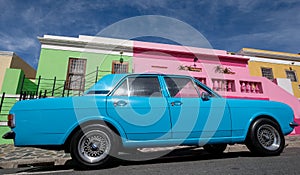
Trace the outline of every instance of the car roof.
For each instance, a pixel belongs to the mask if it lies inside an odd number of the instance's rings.
[[[191,76],[183,75],[168,74],[152,73],[133,73],[131,74],[108,74],[104,76],[90,88],[85,92],[85,94],[89,92],[89,91],[93,91],[97,90],[97,91],[101,90],[110,91],[124,78],[128,76],[149,76],[153,75],[154,76],[176,76],[185,77],[189,77]]]

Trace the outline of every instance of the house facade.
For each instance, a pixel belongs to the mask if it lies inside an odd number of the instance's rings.
[[[284,88],[282,88],[278,82],[284,82],[278,78],[277,81],[278,85],[269,79],[252,73],[254,71],[249,67],[248,63],[251,63],[251,57],[233,54],[223,50],[218,50],[169,45],[165,44],[151,43],[135,41],[133,51],[133,64],[134,72],[155,72],[160,73],[183,74],[193,76],[216,91],[224,97],[233,98],[241,98],[267,100],[279,101],[287,104],[291,106],[295,113],[295,120],[300,123],[300,103],[298,99]],[[300,129],[297,128],[294,133],[300,133]]]
[[[238,53],[242,55],[247,56],[249,59],[248,65],[251,76],[258,76],[265,77],[272,81],[284,89],[291,94],[300,99],[300,54],[295,54],[283,52],[279,52],[264,50],[248,48],[242,48]]]
[[[40,58],[37,71],[36,78],[40,80],[40,89],[46,89],[50,92],[55,89],[59,91],[63,90],[74,92],[83,91],[95,83],[96,80],[107,74],[114,73],[128,73],[132,72],[132,55],[133,41],[129,41],[116,39],[97,37],[86,36],[80,35],[78,38],[46,35],[38,38],[41,43],[41,49]],[[48,86],[48,85],[53,83],[54,78],[56,81],[56,87]]]

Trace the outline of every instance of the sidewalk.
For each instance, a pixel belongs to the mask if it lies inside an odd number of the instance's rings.
[[[30,166],[39,165],[64,165],[67,161],[71,159],[70,155],[65,153],[62,151],[50,151],[36,148],[24,147],[15,147],[12,145],[0,145],[0,168],[14,168]],[[287,147],[300,147],[300,135],[295,136],[286,136],[286,143]],[[248,150],[245,145],[235,144],[237,145],[228,146],[225,152],[231,152],[246,151]],[[143,150],[143,152],[156,151],[161,148],[154,148],[150,149]]]

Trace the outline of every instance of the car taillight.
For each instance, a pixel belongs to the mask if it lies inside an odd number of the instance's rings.
[[[13,114],[9,114],[8,116],[8,120],[7,124],[10,128],[14,128],[15,126],[15,116]]]

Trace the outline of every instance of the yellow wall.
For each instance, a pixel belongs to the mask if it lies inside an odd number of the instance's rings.
[[[1,91],[3,81],[4,79],[5,73],[7,68],[9,68],[11,64],[12,56],[10,55],[0,55],[0,89]]]
[[[249,70],[251,75],[254,76],[262,76],[262,74],[261,67],[272,68],[274,78],[287,78],[286,75],[286,70],[290,70],[291,67],[293,71],[294,69],[297,78],[297,82],[292,82],[292,84],[294,95],[295,96],[298,98],[300,98],[300,90],[298,85],[300,85],[300,66],[291,65],[283,64],[270,63],[254,61],[249,61],[248,64]]]

